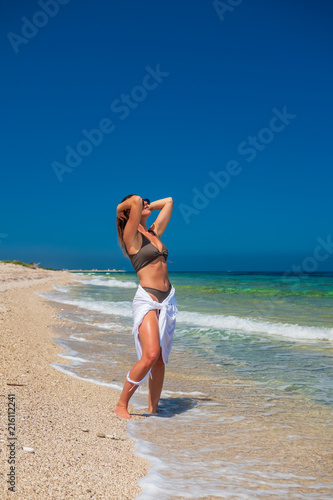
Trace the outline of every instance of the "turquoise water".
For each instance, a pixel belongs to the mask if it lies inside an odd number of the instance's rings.
[[[286,386],[284,390],[303,391],[321,403],[333,405],[333,273],[318,274],[313,276],[285,277],[280,273],[179,273],[170,273],[170,279],[175,288],[179,310],[175,343],[193,350],[198,354],[220,364],[239,375],[258,381],[268,382],[275,388]],[[138,281],[135,273],[89,273],[89,282],[84,282],[84,286],[75,289],[75,300],[80,302],[88,299],[92,309],[99,302],[101,314],[116,313],[117,306],[126,307],[119,319],[126,324],[131,315],[130,308]]]
[[[170,280],[175,287],[179,311],[173,347],[161,400],[161,416],[166,418],[151,417],[142,422],[130,422],[128,432],[136,440],[139,453],[153,463],[150,474],[142,483],[145,492],[138,498],[205,498],[206,493],[219,498],[258,498],[263,496],[262,483],[275,497],[302,498],[331,498],[333,485],[327,490],[325,472],[321,472],[310,480],[302,476],[300,465],[294,465],[289,477],[276,476],[280,461],[267,477],[263,471],[270,467],[265,452],[256,452],[256,443],[263,439],[271,446],[270,428],[283,441],[305,432],[303,448],[315,428],[312,445],[320,455],[326,448],[320,440],[327,438],[332,443],[333,398],[333,273],[318,273],[306,276],[285,276],[281,273],[209,272],[170,272]],[[131,305],[138,283],[136,273],[117,272],[78,274],[76,284],[58,288],[44,296],[56,302],[61,316],[71,321],[72,327],[57,341],[68,350],[73,365],[55,366],[68,373],[121,389],[126,372],[136,360],[133,339],[131,335],[132,322]],[[244,441],[236,441],[246,432],[249,462],[235,461],[231,450],[237,445],[241,451]],[[175,444],[185,439],[189,450],[197,436],[203,417],[205,422],[200,439],[200,445],[190,452]],[[134,396],[133,401],[137,408],[145,409],[146,395]],[[229,431],[216,437],[216,421],[223,423]],[[266,424],[257,436],[258,419]],[[308,484],[305,497],[300,492],[304,481]],[[289,455],[282,451],[281,471],[285,471],[283,460]],[[166,435],[165,441],[161,443],[161,428]],[[243,420],[248,423],[244,429],[239,428]],[[198,481],[206,485],[201,492]],[[227,466],[223,460],[230,453]],[[177,421],[178,435],[173,429]],[[291,427],[295,432],[284,433]],[[221,473],[217,479],[216,466]],[[298,422],[303,423],[296,433]],[[263,476],[258,478],[260,469]]]

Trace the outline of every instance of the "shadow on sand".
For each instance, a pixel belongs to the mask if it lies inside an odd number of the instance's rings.
[[[158,412],[153,414],[149,413],[143,413],[142,416],[149,417],[155,417],[168,418],[184,413],[189,410],[197,406],[199,402],[208,401],[212,400],[209,398],[198,398],[178,397],[173,398],[161,398],[158,407]]]

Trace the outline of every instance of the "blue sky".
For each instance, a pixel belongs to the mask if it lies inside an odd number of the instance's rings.
[[[174,200],[174,214],[163,238],[169,249],[169,270],[268,270],[287,271],[296,265],[302,271],[333,270],[332,185],[332,21],[333,7],[330,1],[247,0],[230,2],[228,10],[211,2],[192,0],[161,2],[143,0],[122,2],[63,0],[47,2],[3,0],[1,24],[2,90],[2,187],[0,201],[0,259],[16,259],[59,268],[118,268],[132,270],[130,263],[123,255],[118,244],[115,225],[116,206],[126,194],[135,193],[152,200],[172,196]]]

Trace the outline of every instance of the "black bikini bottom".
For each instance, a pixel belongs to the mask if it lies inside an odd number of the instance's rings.
[[[143,289],[149,293],[150,293],[156,297],[160,303],[163,302],[170,293],[172,285],[169,281],[169,287],[167,291],[162,291],[154,288],[146,287],[142,287]]]

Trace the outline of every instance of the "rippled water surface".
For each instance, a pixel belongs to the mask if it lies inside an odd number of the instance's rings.
[[[148,458],[152,465],[149,475],[140,481],[144,491],[139,498],[299,498],[320,499],[333,497],[333,488],[330,471],[332,467],[333,373],[333,272],[306,276],[284,276],[280,273],[170,273],[170,279],[175,288],[179,311],[173,349],[167,369],[159,414],[128,423],[128,432],[136,440],[138,453]],[[90,273],[77,276],[77,284],[57,288],[44,296],[52,300],[60,315],[69,320],[56,341],[67,349],[72,365],[56,365],[70,374],[120,389],[129,368],[136,361],[132,330],[131,303],[139,281],[134,273]],[[143,391],[131,400],[142,414],[147,407],[147,394]]]

